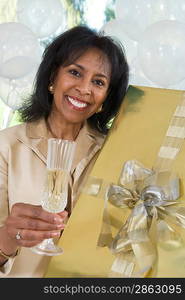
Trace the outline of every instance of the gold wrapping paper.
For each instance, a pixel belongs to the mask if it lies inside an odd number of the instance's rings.
[[[134,87],[130,86],[125,101],[111,131],[91,173],[91,177],[101,178],[106,182],[118,183],[122,167],[124,162],[134,159],[140,162],[146,167],[151,169],[156,159],[160,147],[162,143],[170,122],[172,116],[182,95],[182,91],[177,91],[144,87]],[[52,258],[47,271],[44,277],[108,277],[110,270],[115,258],[111,251],[106,247],[100,248],[96,246],[101,228],[102,219],[104,208],[104,201],[103,197],[96,197],[85,194],[80,195],[76,206],[59,243],[64,249],[64,254],[60,256]],[[185,248],[183,242],[165,245],[161,241],[157,248],[158,252],[158,264],[156,277],[185,277]],[[177,174],[180,179],[180,192],[181,196],[178,200],[180,206],[184,206],[185,202],[184,196],[185,162],[185,146],[184,143],[172,167],[172,171]],[[111,210],[112,231],[114,236],[128,217],[131,210],[127,208],[121,209],[112,205]],[[178,232],[177,234],[176,241],[178,240]]]

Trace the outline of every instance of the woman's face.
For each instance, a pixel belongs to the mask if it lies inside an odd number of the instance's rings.
[[[53,84],[54,92],[54,99],[52,109],[52,113],[58,118],[68,123],[81,123],[95,113],[100,108],[106,97],[109,88],[111,67],[107,57],[97,48],[88,49],[84,54],[71,64],[67,66],[61,66],[58,72]]]

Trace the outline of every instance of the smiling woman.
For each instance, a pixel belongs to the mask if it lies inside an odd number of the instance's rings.
[[[48,262],[47,257],[42,257],[28,250],[45,239],[60,236],[66,222],[66,215],[70,216],[78,198],[80,190],[84,183],[104,142],[109,129],[108,123],[117,113],[123,101],[128,85],[128,67],[122,46],[109,37],[101,35],[84,26],[77,26],[60,35],[46,48],[36,77],[34,90],[32,95],[19,111],[23,123],[0,131],[0,254],[0,266],[1,276],[18,277],[42,277]],[[46,173],[47,140],[54,137],[59,139],[72,140],[76,142],[76,149],[70,177],[67,208],[63,212],[56,214],[45,211],[40,205],[42,196]],[[19,247],[22,252],[17,256]]]
[[[74,140],[78,134],[84,121],[89,118],[98,111],[106,98],[110,81],[110,75],[111,67],[107,58],[103,53],[103,52],[96,48],[89,49],[76,60],[68,65],[60,67],[56,77],[52,84],[54,99],[52,105],[52,111],[48,118],[48,122],[53,133],[59,138],[68,138]],[[71,131],[66,131],[69,126],[74,129]],[[64,136],[65,133],[70,135]],[[60,126],[56,125],[60,123]],[[63,129],[62,131],[61,125]]]

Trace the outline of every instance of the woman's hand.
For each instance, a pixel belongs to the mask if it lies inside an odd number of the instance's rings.
[[[67,216],[67,212],[65,211],[57,214],[48,212],[44,210],[40,205],[38,206],[29,204],[21,203],[15,203],[12,208],[10,214],[7,218],[5,222],[4,231],[7,236],[7,244],[17,247],[23,246],[26,247],[32,247],[43,241],[45,239],[59,237],[61,233],[65,226],[64,221]],[[3,248],[5,253],[6,246],[5,245],[5,236],[3,237],[4,243]],[[20,239],[16,239],[16,236],[19,232]]]

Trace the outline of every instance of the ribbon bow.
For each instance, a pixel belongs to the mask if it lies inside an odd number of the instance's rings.
[[[157,268],[158,252],[157,248],[159,244],[165,247],[172,245],[179,245],[183,239],[182,232],[185,228],[185,207],[179,207],[177,200],[179,197],[179,178],[171,176],[170,172],[157,172],[143,167],[140,163],[134,160],[130,160],[125,163],[120,176],[118,185],[113,184],[109,186],[105,194],[105,205],[102,228],[98,242],[98,246],[108,246],[115,256],[115,259],[111,268],[110,277],[152,277],[156,274]],[[108,203],[120,208],[129,207],[131,211],[126,221],[119,230],[115,237],[112,238],[110,217],[108,207]]]

